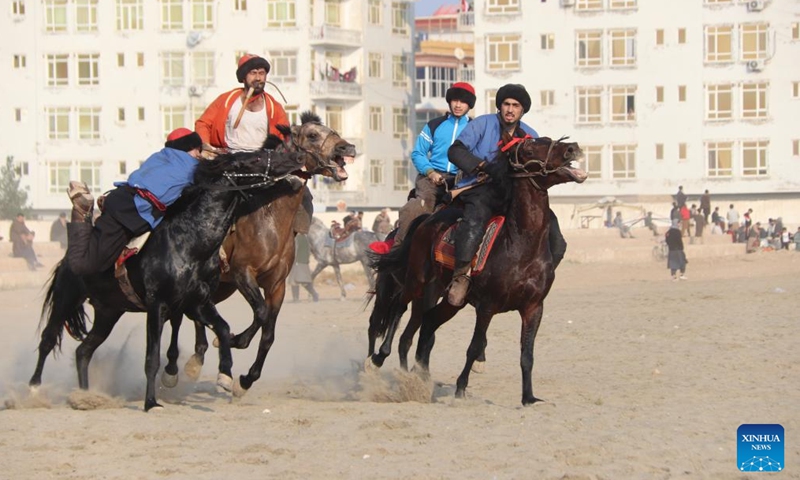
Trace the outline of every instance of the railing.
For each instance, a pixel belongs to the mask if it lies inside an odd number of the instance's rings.
[[[462,68],[458,70],[458,74],[457,79],[462,82],[475,82],[475,68]]]
[[[356,83],[325,81],[312,81],[310,91],[312,96],[321,97],[356,97],[360,98],[362,95],[362,88],[360,84]]]
[[[458,30],[463,31],[470,31],[474,30],[475,21],[474,18],[474,12],[471,11],[467,12],[460,12],[458,15]]]
[[[355,46],[360,46],[362,43],[362,35],[360,31],[344,29],[328,25],[323,25],[319,26],[314,26],[310,28],[310,38],[313,43],[326,43],[341,44]]]

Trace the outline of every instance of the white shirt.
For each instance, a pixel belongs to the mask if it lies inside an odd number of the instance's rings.
[[[235,130],[233,126],[242,108],[242,102],[240,97],[237,97],[230,110],[226,121],[225,132],[225,141],[231,151],[250,151],[260,149],[267,137],[269,129],[268,120],[265,110],[265,104],[259,111],[251,111],[246,109],[238,126]]]

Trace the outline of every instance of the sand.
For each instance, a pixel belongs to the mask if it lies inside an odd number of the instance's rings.
[[[193,384],[182,374],[177,388],[157,392],[165,410],[143,413],[144,324],[142,315],[127,315],[95,356],[90,376],[93,392],[75,392],[74,341],[66,340],[62,356],[48,359],[40,392],[32,398],[25,385],[34,368],[41,291],[33,289],[0,292],[3,317],[0,356],[0,477],[85,479],[352,478],[581,479],[764,478],[736,470],[736,430],[742,423],[779,423],[786,429],[786,468],[779,478],[800,478],[800,448],[795,440],[800,430],[800,252],[776,252],[720,258],[691,258],[687,281],[671,282],[662,262],[563,264],[545,307],[545,316],[535,344],[534,394],[547,402],[522,408],[519,360],[519,318],[514,312],[497,316],[489,330],[486,373],[472,374],[466,400],[454,400],[455,380],[461,369],[474,323],[470,307],[440,329],[431,360],[431,383],[400,371],[394,354],[379,373],[362,373],[368,313],[363,310],[364,282],[355,277],[349,300],[339,301],[336,287],[321,286],[322,302],[286,303],[279,319],[276,341],[261,378],[243,399],[234,400],[214,387],[216,356],[211,350],[199,381]],[[219,305],[236,332],[250,322],[250,310],[240,296]],[[234,373],[245,372],[254,356],[254,350],[235,352]],[[192,329],[183,327],[181,366],[192,351]]]

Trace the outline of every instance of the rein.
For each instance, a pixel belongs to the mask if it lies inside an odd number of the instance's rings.
[[[329,170],[334,177],[337,169],[332,166],[327,165],[320,155],[313,151],[304,147],[297,142],[294,135],[291,135],[291,143],[295,148],[312,157],[317,164],[317,167],[325,170]],[[331,130],[331,134],[327,135],[319,150],[324,151],[326,144],[332,137],[339,136],[335,131]]]
[[[546,156],[544,160],[533,159],[528,161],[523,164],[519,161],[519,150],[524,142],[520,139],[510,145],[514,145],[513,156],[509,158],[509,163],[516,172],[510,174],[509,176],[513,178],[528,178],[536,189],[542,190],[541,186],[537,183],[534,177],[543,177],[558,170],[562,167],[547,169],[547,165],[550,159],[554,146],[569,138],[568,136],[563,136],[559,139],[551,142]],[[529,171],[528,167],[532,165],[537,165],[540,167],[538,171]]]
[[[242,192],[246,200],[247,198],[243,191],[258,188],[271,186],[288,176],[288,174],[278,177],[270,177],[269,172],[271,168],[271,151],[267,151],[267,166],[265,172],[261,173],[249,173],[223,172],[222,176],[230,183],[230,186],[216,185],[210,185],[206,187],[209,190],[224,192],[233,191]],[[261,178],[263,181],[256,183],[240,185],[235,182],[239,178]]]

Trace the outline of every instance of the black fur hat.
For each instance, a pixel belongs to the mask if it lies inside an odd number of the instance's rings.
[[[194,149],[202,147],[202,139],[197,133],[185,128],[178,128],[169,134],[165,143],[165,147],[188,152]]]
[[[237,79],[240,83],[243,83],[248,72],[254,69],[264,68],[268,74],[271,67],[269,62],[262,57],[251,54],[245,54],[239,59],[238,66],[236,73]]]
[[[524,114],[530,110],[531,104],[531,98],[523,85],[517,84],[506,84],[497,91],[496,98],[496,106],[499,111],[504,100],[510,98],[518,101],[522,105]]]
[[[463,82],[457,82],[450,87],[446,92],[446,100],[448,104],[455,99],[461,100],[468,105],[470,109],[474,108],[476,97],[474,89],[469,83]]]

